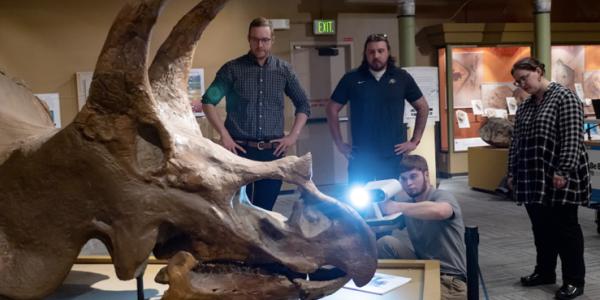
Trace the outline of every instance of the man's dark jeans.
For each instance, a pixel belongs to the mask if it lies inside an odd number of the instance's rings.
[[[267,210],[272,210],[280,191],[282,184],[282,180],[264,179],[248,184],[246,188],[246,192],[249,199],[254,205]],[[260,150],[254,147],[243,145],[242,147],[246,150],[245,154],[240,151],[237,152],[241,156],[252,160],[261,161],[271,161],[284,157],[282,156],[278,157],[274,155],[275,148]]]

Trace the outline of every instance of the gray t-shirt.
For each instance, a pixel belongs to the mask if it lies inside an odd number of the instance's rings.
[[[465,230],[460,206],[454,196],[449,192],[433,188],[429,193],[427,201],[436,202],[445,202],[450,204],[453,210],[453,214],[450,218],[443,220],[421,220],[405,216],[406,227],[416,255],[420,259],[434,259],[440,261],[440,269],[441,273],[466,276],[466,254],[464,236]]]

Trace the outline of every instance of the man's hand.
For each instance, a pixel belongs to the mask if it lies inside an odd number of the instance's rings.
[[[209,122],[217,131],[221,136],[220,140],[220,144],[225,148],[233,153],[238,154],[238,150],[242,152],[242,153],[246,153],[245,149],[239,145],[234,141],[225,127],[217,112],[214,104],[204,104],[203,102],[202,107],[204,112]]]
[[[557,175],[554,175],[553,178],[553,186],[557,189],[562,189],[566,187],[567,183],[567,181],[565,177]]]
[[[276,156],[280,156],[284,155],[287,151],[289,147],[293,146],[296,142],[297,140],[297,136],[293,135],[289,134],[291,135],[287,135],[282,138],[276,139],[269,141],[272,143],[278,143],[278,144],[274,152],[275,157]]]
[[[386,201],[379,203],[380,209],[383,215],[389,215],[397,213],[402,212],[404,207],[405,203],[390,200],[386,200]]]
[[[221,134],[221,137],[220,142],[223,147],[232,152],[236,154],[238,154],[238,150],[242,152],[242,153],[246,153],[245,149],[234,141],[231,136],[227,133],[225,134]]]
[[[336,143],[336,147],[341,154],[348,160],[352,158],[352,146],[349,144],[342,142],[338,143]]]
[[[403,143],[395,145],[394,147],[394,151],[396,155],[407,154],[411,152],[417,148],[418,143],[412,141],[408,141]]]

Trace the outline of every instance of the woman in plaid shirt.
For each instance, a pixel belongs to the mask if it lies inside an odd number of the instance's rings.
[[[511,72],[517,86],[532,95],[518,107],[512,143],[509,154],[508,181],[514,192],[515,199],[519,205],[525,204],[532,226],[537,255],[534,273],[521,278],[522,285],[529,286],[555,283],[556,279],[555,271],[557,262],[557,256],[561,256],[563,285],[556,293],[557,299],[573,299],[583,293],[585,270],[583,254],[583,236],[578,220],[578,205],[587,205],[591,194],[587,155],[583,142],[583,106],[578,97],[570,90],[554,82],[550,82],[544,77],[545,71],[543,64],[533,58],[524,58],[515,63]]]

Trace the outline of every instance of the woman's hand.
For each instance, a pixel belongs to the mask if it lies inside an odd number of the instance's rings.
[[[565,186],[566,188],[567,181],[565,177],[557,175],[554,175],[553,178],[553,184],[554,188],[559,189],[563,189]]]

